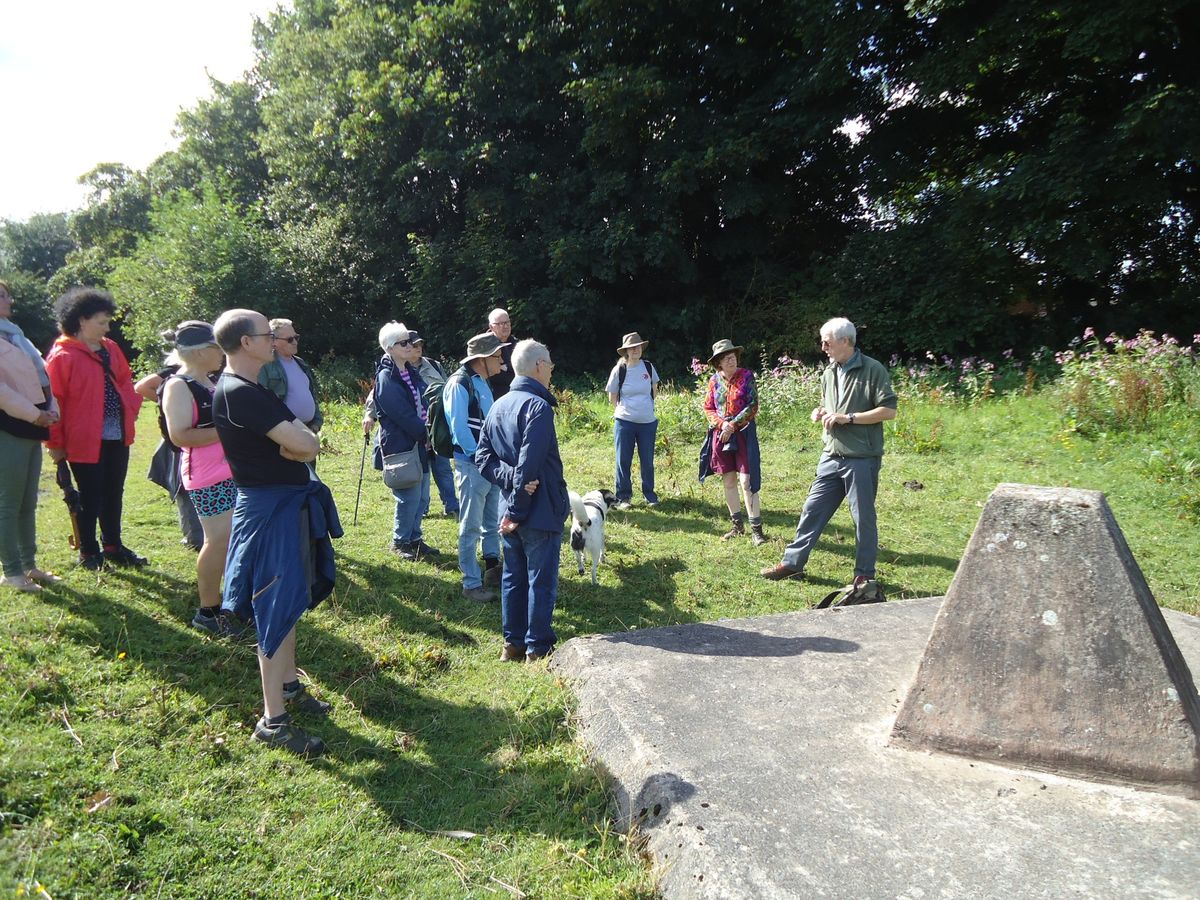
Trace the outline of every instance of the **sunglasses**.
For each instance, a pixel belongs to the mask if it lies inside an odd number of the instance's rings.
[[[292,344],[297,344],[299,339],[299,335],[295,335],[290,337],[284,338],[276,338],[276,340]]]
[[[406,339],[407,340],[396,341],[392,346],[406,347],[410,346],[412,342]]]

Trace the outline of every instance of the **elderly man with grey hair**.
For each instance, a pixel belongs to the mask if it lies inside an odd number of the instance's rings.
[[[821,377],[822,403],[812,410],[811,419],[822,426],[824,449],[798,524],[795,538],[785,549],[781,563],[763,570],[761,576],[770,580],[802,579],[805,565],[819,537],[843,499],[848,500],[856,537],[856,554],[853,584],[856,588],[875,579],[878,544],[875,503],[884,445],[883,422],[897,417],[897,399],[886,367],[856,349],[856,327],[846,318],[832,318],[820,328],[821,347],[831,361]]]
[[[553,366],[548,349],[537,341],[523,340],[515,346],[512,358],[516,374],[510,392],[495,403],[485,421],[474,459],[483,477],[500,487],[504,517],[518,523],[516,528],[503,530],[504,557],[501,600],[504,643],[500,659],[507,661],[535,661],[549,654],[557,639],[551,623],[557,594],[561,540],[569,503],[553,418],[556,401],[549,390]]]
[[[488,315],[488,331],[495,335],[502,345],[500,368],[497,373],[489,377],[488,381],[494,400],[498,400],[508,392],[514,377],[512,358],[515,342],[512,338],[512,328],[509,313],[504,308],[495,308]]]

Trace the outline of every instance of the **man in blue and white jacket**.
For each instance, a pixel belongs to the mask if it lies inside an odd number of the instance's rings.
[[[480,474],[502,490],[504,516],[520,523],[503,534],[502,625],[505,643],[500,658],[507,661],[534,661],[548,655],[557,640],[551,623],[557,594],[561,540],[569,502],[554,422],[555,400],[549,391],[553,366],[548,349],[537,341],[521,340],[513,350],[512,363],[516,376],[508,393],[494,404],[484,423],[475,457]]]
[[[494,592],[485,587],[484,582],[494,586],[500,584],[499,488],[482,477],[474,459],[483,422],[493,404],[493,395],[487,379],[500,371],[502,343],[493,333],[487,332],[473,336],[467,343],[467,353],[460,366],[447,380],[443,390],[444,413],[454,438],[455,484],[460,498],[458,550],[459,567],[463,577],[463,597],[479,602],[488,602],[496,599]],[[486,572],[481,572],[475,553],[481,542]]]

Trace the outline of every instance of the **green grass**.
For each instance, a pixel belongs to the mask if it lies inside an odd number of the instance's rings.
[[[590,768],[571,727],[571,694],[544,668],[499,663],[499,609],[464,602],[453,561],[454,523],[442,517],[428,520],[427,540],[447,553],[443,564],[400,565],[388,552],[391,498],[368,467],[357,528],[351,525],[361,446],[355,409],[340,406],[330,412],[320,470],[338,498],[347,534],[338,544],[342,578],[334,596],[300,625],[298,655],[319,696],[334,701],[335,714],[316,729],[332,747],[328,757],[310,764],[251,745],[249,734],[260,704],[254,653],[201,637],[185,626],[193,605],[193,555],[181,547],[167,497],[141,477],[154,444],[152,419],[144,414],[127,489],[127,543],[153,560],[146,572],[90,573],[70,567],[65,511],[48,478],[40,512],[41,564],[68,573],[65,585],[35,598],[6,592],[0,600],[0,889],[31,893],[39,882],[52,897],[399,896],[652,896],[653,880],[635,845],[612,824],[604,779]],[[965,405],[906,404],[890,432],[880,494],[880,578],[892,599],[943,593],[989,492],[1003,480],[1103,490],[1161,605],[1196,613],[1200,557],[1195,524],[1196,469],[1178,462],[1199,457],[1197,416],[1183,413],[1148,433],[1087,440],[1065,431],[1050,398],[1039,396]],[[608,559],[594,588],[565,560],[556,621],[559,637],[802,609],[850,578],[854,538],[846,510],[840,511],[812,557],[806,584],[764,582],[756,570],[775,561],[794,527],[818,455],[819,437],[799,412],[763,433],[763,505],[769,545],[721,544],[725,516],[719,482],[695,482],[696,420],[680,412],[658,455],[659,509],[638,508],[610,519]],[[562,422],[568,479],[577,490],[605,486],[611,480],[611,440],[589,429],[607,417],[601,400],[579,398],[578,428]]]

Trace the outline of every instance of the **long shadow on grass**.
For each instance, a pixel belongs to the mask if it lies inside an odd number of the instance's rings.
[[[400,676],[438,678],[439,668],[419,674],[372,657],[357,645],[309,622],[307,616],[299,627],[298,661],[318,686],[315,692],[332,700],[339,711],[333,720],[303,723],[328,742],[330,755],[314,764],[346,782],[348,790],[365,791],[395,824],[427,831],[462,829],[483,832],[534,828],[543,833],[582,835],[586,828],[565,800],[577,799],[595,788],[593,772],[558,759],[556,754],[539,753],[536,765],[520,765],[524,752],[554,741],[564,716],[554,703],[511,709],[472,701],[452,702],[433,697]],[[111,660],[119,652],[147,678],[180,694],[193,696],[204,708],[198,712],[171,701],[171,728],[161,733],[145,728],[129,731],[129,740],[158,747],[185,728],[203,729],[214,712],[240,723],[245,736],[259,713],[258,671],[253,647],[210,639],[144,605],[144,599],[163,578],[158,573],[130,572],[120,578],[133,589],[132,599],[108,597],[103,586],[64,584],[42,594],[44,601],[72,612],[73,619],[60,633],[89,652]],[[341,724],[354,713],[371,722],[379,739],[372,739]],[[239,755],[275,752],[252,745],[247,738],[231,744],[228,760],[235,764]],[[498,674],[527,677],[525,670],[495,661]]]

